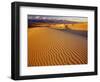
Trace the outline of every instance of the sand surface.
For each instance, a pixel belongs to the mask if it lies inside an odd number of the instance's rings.
[[[44,27],[40,28],[42,27],[38,27],[36,28],[28,28],[28,66],[44,66],[61,65],[72,65],[81,64],[85,64],[89,63],[87,61],[87,41],[86,37],[85,37],[71,33],[66,31],[67,32],[60,31],[62,30],[58,30],[51,28]]]

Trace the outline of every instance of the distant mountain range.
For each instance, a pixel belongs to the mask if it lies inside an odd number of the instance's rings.
[[[68,24],[72,24],[79,23],[81,22],[77,22],[65,20],[58,20],[46,19],[28,19],[28,23],[30,24],[38,22],[43,23],[59,23]]]

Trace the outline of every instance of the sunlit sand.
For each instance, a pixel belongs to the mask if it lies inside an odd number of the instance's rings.
[[[63,31],[53,28],[46,27],[44,26],[45,27],[28,28],[28,66],[46,66],[63,65],[72,65],[81,64],[85,64],[89,63],[87,61],[87,41],[86,37],[84,37],[80,35],[71,33],[66,30],[66,31],[67,32]]]

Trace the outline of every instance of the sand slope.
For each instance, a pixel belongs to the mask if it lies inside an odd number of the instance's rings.
[[[44,27],[39,27],[37,28],[29,28],[28,31],[28,66],[46,66],[50,65],[48,66],[55,65],[65,65],[82,64],[86,64],[87,62],[87,40],[86,38],[79,35],[76,35],[69,32],[65,32],[58,30],[50,28]]]

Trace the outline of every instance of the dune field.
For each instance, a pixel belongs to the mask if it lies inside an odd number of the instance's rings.
[[[70,32],[66,30],[66,33],[65,31],[52,28],[47,27],[43,26],[45,27],[28,28],[28,66],[46,66],[63,65],[74,65],[81,64],[85,64],[89,63],[87,61],[87,41],[86,37],[84,37],[80,35],[72,33],[70,33]]]

